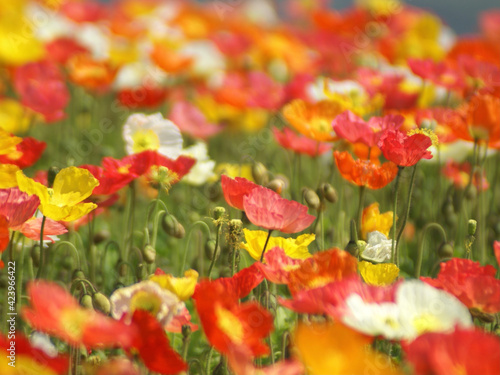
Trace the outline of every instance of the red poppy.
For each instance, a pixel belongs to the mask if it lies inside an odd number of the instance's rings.
[[[0,215],[0,252],[2,252],[6,249],[8,245],[10,240],[10,236],[8,222],[4,215]],[[3,268],[3,264],[2,262],[2,267],[0,267],[1,268]]]
[[[283,148],[287,149],[299,154],[305,154],[311,157],[315,157],[323,154],[331,149],[331,145],[314,140],[304,136],[300,136],[296,134],[291,130],[285,127],[282,132],[278,128],[273,128],[273,133],[276,140]]]
[[[0,189],[0,215],[5,217],[10,227],[16,227],[21,225],[34,215],[40,203],[39,198],[35,195],[31,195],[31,196],[15,187],[16,188],[4,189]]]
[[[216,33],[211,36],[211,39],[220,51],[224,54],[230,57],[234,58],[240,56],[248,50],[251,46],[251,40],[246,36],[240,33],[230,32],[226,31],[222,31]]]
[[[171,347],[167,336],[161,324],[148,311],[140,310],[136,310],[133,315],[132,320],[132,326],[136,328],[136,334],[132,346],[138,352],[141,359],[148,369],[153,372],[166,375],[177,374],[183,371],[187,370],[187,365],[182,359],[179,354],[174,351]]]
[[[16,150],[17,152],[4,155],[0,155],[0,163],[7,164],[12,164],[17,166],[22,169],[32,166],[35,162],[39,160],[46,147],[46,143],[35,139],[31,137],[24,137],[22,142],[16,145]]]
[[[181,132],[189,135],[195,138],[206,139],[218,133],[222,130],[221,126],[215,124],[209,123],[204,114],[200,110],[190,103],[186,101],[176,101],[173,105],[169,118],[178,126]]]
[[[477,262],[464,259],[454,258],[451,260],[441,264],[441,269],[436,279],[424,277],[420,279],[437,288],[442,289],[455,296],[465,305],[470,309],[476,309],[482,312],[492,314],[496,313],[500,311],[500,280],[495,278],[496,270],[492,265],[482,266]]]
[[[427,150],[432,144],[431,139],[426,135],[417,133],[410,136],[399,130],[387,130],[381,136],[378,145],[385,157],[400,167],[406,167],[415,165],[420,159],[432,159],[432,153]]]
[[[299,265],[304,261],[301,259],[294,259],[288,256],[282,248],[278,247],[274,247],[266,252],[264,256],[265,263],[260,262],[254,263],[268,281],[278,284],[288,284],[289,280],[289,275],[291,271],[299,267]]]
[[[289,274],[289,288],[293,295],[301,290],[308,289],[317,288],[332,282],[340,280],[347,277],[357,275],[357,269],[358,263],[356,258],[352,256],[347,252],[333,247],[332,249],[316,253],[312,257],[305,260],[301,263],[299,267],[293,270]]]
[[[70,1],[65,3],[61,6],[60,10],[67,18],[77,23],[94,22],[104,19],[106,17],[107,11],[105,5],[98,2],[92,1],[87,1],[83,2],[77,1]]]
[[[485,11],[480,14],[479,22],[481,30],[484,36],[489,40],[497,45],[499,44],[500,40],[500,10],[496,9],[492,9]]]
[[[62,75],[57,65],[50,61],[38,61],[40,62],[29,63],[23,66],[16,68],[14,72],[13,83],[18,94],[20,95],[22,104],[38,113],[42,114],[47,122],[57,121],[65,117],[64,110],[69,101],[69,93]]]
[[[243,204],[245,212],[248,218],[253,224],[269,230],[278,230],[284,233],[296,233],[302,231],[313,223],[315,217],[307,213],[308,207],[299,203],[283,198],[277,193],[264,187],[258,186],[253,189],[249,194],[243,197]]]
[[[458,70],[454,69],[443,62],[438,63],[430,59],[409,59],[408,64],[413,73],[422,78],[430,81],[437,85],[444,87],[449,90],[462,90],[466,85],[463,75]]]
[[[433,374],[437,375],[460,374],[469,374],[496,375],[500,373],[500,340],[495,336],[477,329],[462,329],[457,327],[453,333],[424,333],[411,342],[403,342],[402,347],[407,361],[412,364],[416,375],[422,375]]]
[[[453,109],[436,107],[434,108],[418,109],[415,114],[415,122],[420,126],[425,121],[431,121],[433,126],[433,130],[438,138],[439,143],[450,143],[456,141],[457,137],[451,128],[461,123],[466,127],[467,127],[463,118],[458,111]]]
[[[206,336],[212,346],[224,354],[230,353],[236,345],[249,350],[253,356],[267,355],[270,349],[262,341],[273,330],[273,316],[256,302],[239,304],[238,299],[243,297],[242,293],[251,291],[238,285],[243,279],[239,277],[229,282],[234,289],[229,288],[218,280],[212,281],[204,281],[198,284],[193,298]]]
[[[87,48],[78,43],[75,39],[66,37],[60,37],[46,44],[45,47],[47,51],[47,58],[52,61],[62,64],[66,64],[73,56],[84,53],[88,53],[89,51]]]
[[[336,164],[343,178],[359,186],[365,186],[371,189],[379,189],[384,187],[392,181],[396,177],[398,170],[397,166],[391,162],[381,164],[377,161],[357,159],[355,161],[348,151],[341,152],[335,151],[334,154]]]
[[[442,170],[444,176],[451,180],[456,187],[462,189],[466,188],[470,180],[471,166],[468,162],[459,163],[452,160],[448,160]],[[480,191],[484,191],[489,188],[489,184],[486,179],[486,175],[483,170],[483,175],[479,179],[478,173],[474,173],[472,182],[475,187]]]
[[[400,115],[388,115],[384,117],[373,117],[367,122],[350,111],[345,111],[334,119],[332,123],[333,129],[338,137],[345,139],[353,144],[358,143],[362,143],[369,147],[373,147],[377,145],[379,139],[382,134],[382,131],[390,129],[399,129],[404,121],[404,117]]]
[[[244,178],[238,177],[232,179],[225,175],[221,175],[221,184],[224,196],[227,203],[232,207],[236,208],[240,210],[244,210],[243,202],[243,198],[249,194],[253,189],[260,186]]]
[[[126,324],[112,319],[100,313],[81,307],[77,300],[58,284],[46,281],[30,282],[27,289],[31,302],[31,307],[22,307],[22,316],[34,329],[57,337],[69,344],[77,346],[84,345],[90,348],[130,347],[134,340],[135,328]]]
[[[167,96],[167,92],[164,88],[158,87],[154,87],[150,85],[146,85],[136,88],[129,88],[120,90],[118,94],[118,99],[121,105],[128,108],[132,109],[143,108],[155,108],[161,105],[165,100]]]
[[[13,346],[14,350],[14,356],[15,367],[19,368],[20,372],[11,372],[2,367],[2,371],[7,371],[7,374],[17,374],[15,373],[26,374],[28,370],[36,371],[38,375],[60,375],[67,374],[69,363],[69,358],[65,355],[59,355],[55,356],[47,354],[43,349],[32,346],[29,340],[18,331],[14,337],[9,337],[0,335],[0,348],[3,358],[7,357],[8,360],[11,355],[10,351]],[[7,365],[7,361],[1,363]]]
[[[258,266],[255,262],[254,264],[241,270],[232,277],[219,278],[213,282],[215,282],[223,286],[226,291],[227,295],[231,296],[232,299],[237,300],[245,297],[257,286],[261,283],[264,277],[260,271]]]
[[[497,263],[500,267],[500,241],[494,241],[494,245],[493,243],[495,257],[497,261]]]

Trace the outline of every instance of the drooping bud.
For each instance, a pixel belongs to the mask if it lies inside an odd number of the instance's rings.
[[[451,244],[447,242],[443,242],[440,246],[437,251],[439,257],[443,259],[444,258],[449,258],[453,257],[453,254],[454,250],[452,245]]]
[[[266,185],[267,188],[272,190],[279,194],[281,194],[283,189],[285,185],[284,181],[280,179],[273,179],[267,184]]]
[[[91,295],[85,294],[80,298],[80,305],[85,308],[94,310],[93,309],[93,303]]]
[[[217,260],[218,256],[219,258],[219,254],[215,252],[216,246],[216,240],[212,239],[209,239],[205,244],[205,254],[209,260],[213,260],[214,254]]]
[[[357,258],[358,256],[359,258],[359,247],[357,242],[358,240],[356,225],[355,220],[351,218],[350,225],[350,239],[344,250],[348,252],[353,256]]]
[[[303,196],[309,208],[316,210],[320,208],[321,203],[320,199],[316,193],[311,189],[305,188],[303,191]]]
[[[106,315],[109,315],[111,308],[110,302],[108,298],[103,294],[99,292],[96,292],[92,297],[92,304],[95,310],[99,311]]]
[[[155,262],[156,256],[156,250],[150,245],[146,245],[142,250],[142,255],[144,260],[147,264],[151,264]]]
[[[269,179],[269,174],[266,167],[262,164],[262,163],[258,162],[252,166],[252,175],[255,182],[260,185],[265,185],[268,183]]]
[[[332,203],[336,203],[338,200],[338,195],[336,189],[328,183],[322,183],[320,187],[326,200]]]
[[[77,279],[85,279],[85,275],[83,271],[78,269],[77,269],[73,271],[72,277],[72,281],[76,280]]]

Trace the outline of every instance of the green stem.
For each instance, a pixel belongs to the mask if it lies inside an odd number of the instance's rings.
[[[429,223],[424,226],[422,233],[419,241],[417,253],[417,258],[415,270],[415,278],[420,278],[422,260],[423,256],[423,249],[424,239],[428,230],[433,229],[437,230],[441,233],[444,242],[447,242],[447,238],[446,233],[442,226],[437,223]]]
[[[286,356],[287,344],[289,339],[290,333],[287,331],[285,331],[282,338],[282,354],[281,352],[282,357],[282,361],[284,361],[286,360]]]
[[[261,255],[260,260],[260,262],[263,262],[264,258],[264,256],[269,240],[271,236],[271,234],[273,230],[269,229],[267,238],[266,239]]]
[[[362,215],[365,197],[366,191],[366,187],[364,186],[360,186],[359,189],[359,199],[358,206],[357,217],[356,221],[358,230],[358,237],[361,237],[361,225]]]
[[[216,234],[216,241],[214,253],[212,258],[208,272],[208,278],[212,277],[211,276],[211,273],[218,255],[219,242],[220,234],[220,229],[222,225],[220,223],[217,225]]]
[[[414,179],[416,174],[417,164],[415,164],[415,165],[412,172],[408,194],[407,201],[407,206],[405,214],[397,236],[395,247],[396,264],[399,268],[400,260],[400,255],[398,249],[400,244],[400,240],[409,217],[410,210],[411,204],[411,199],[413,191],[414,183]]]
[[[392,263],[396,263],[396,250],[395,245],[396,229],[397,207],[398,193],[401,174],[403,170],[404,167],[398,167],[398,172],[396,178],[394,190],[393,211],[393,217],[392,234],[391,255],[391,259]]]
[[[187,242],[186,246],[184,250],[184,255],[182,265],[180,270],[180,274],[183,274],[185,266],[187,261],[187,257],[190,247],[191,240],[193,231],[194,231],[196,225],[202,225],[202,227],[206,229],[207,237],[208,238],[210,238],[210,234],[211,234],[210,228],[206,222],[199,220],[192,224],[192,225],[188,234],[187,238]]]
[[[208,353],[207,358],[205,370],[206,375],[211,373],[211,362],[213,351],[213,347],[211,346]]]
[[[40,265],[37,271],[36,278],[37,279],[38,279],[42,276],[44,268],[45,260],[46,256],[45,255],[45,251],[43,245],[43,237],[45,224],[46,220],[46,216],[44,215],[42,219],[41,227],[40,232]]]

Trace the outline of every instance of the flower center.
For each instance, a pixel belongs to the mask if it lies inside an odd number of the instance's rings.
[[[158,136],[153,130],[149,129],[147,130],[139,130],[135,132],[132,138],[134,143],[133,146],[133,153],[139,153],[143,151],[150,150],[158,150],[160,146],[160,142]]]

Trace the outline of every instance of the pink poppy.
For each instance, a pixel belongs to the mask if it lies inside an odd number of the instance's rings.
[[[244,178],[238,177],[232,179],[225,175],[221,175],[221,184],[224,196],[227,203],[232,207],[236,208],[240,210],[244,210],[243,202],[243,198],[251,192],[255,188],[260,186]]]
[[[195,138],[207,139],[221,131],[222,127],[208,122],[205,116],[198,108],[186,101],[177,101],[173,106],[169,117],[179,128],[182,133],[186,133]]]
[[[306,154],[311,157],[315,157],[324,153],[331,149],[331,145],[314,140],[307,137],[298,135],[288,128],[284,128],[282,132],[278,128],[273,128],[273,133],[276,140],[283,148],[287,149],[299,154]]]
[[[259,270],[261,271],[265,278],[271,282],[278,284],[288,284],[289,280],[289,274],[292,269],[294,269],[304,261],[301,259],[294,259],[288,256],[282,248],[278,247],[274,247],[266,252],[264,256],[265,263],[260,263],[262,262],[255,263]]]

